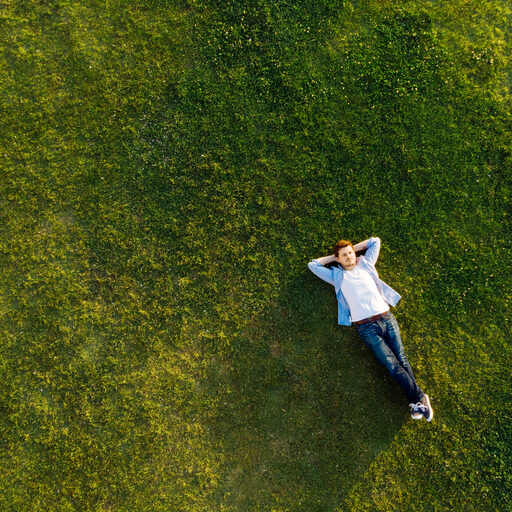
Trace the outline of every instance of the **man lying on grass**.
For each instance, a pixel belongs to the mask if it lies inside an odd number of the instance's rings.
[[[341,240],[334,247],[333,254],[313,260],[307,264],[309,269],[317,276],[334,286],[338,304],[338,324],[347,326],[354,325],[360,338],[371,350],[379,362],[389,371],[392,378],[403,390],[409,403],[412,419],[425,418],[429,423],[433,417],[433,410],[428,396],[420,388],[416,382],[412,369],[405,354],[397,321],[389,309],[389,305],[395,306],[401,296],[388,285],[379,279],[375,266],[380,250],[381,240],[376,236],[354,246],[349,241]],[[356,257],[356,252],[367,250],[364,256]],[[331,269],[323,266],[334,263]]]

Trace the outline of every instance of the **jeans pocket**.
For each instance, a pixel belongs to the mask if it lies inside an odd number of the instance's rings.
[[[370,323],[366,323],[359,326],[357,326],[357,333],[360,339],[367,344],[372,344],[375,337],[373,330],[371,328],[370,329],[371,325]]]
[[[365,324],[357,325],[356,328],[356,332],[360,335],[366,331],[367,329],[369,324],[367,323],[363,323]]]

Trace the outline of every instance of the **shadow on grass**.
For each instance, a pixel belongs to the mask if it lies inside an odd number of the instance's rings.
[[[266,314],[257,318],[234,340],[230,356],[217,361],[210,368],[207,393],[218,393],[224,390],[223,402],[219,414],[212,422],[212,433],[224,458],[224,469],[218,499],[229,510],[269,510],[277,506],[292,510],[328,511],[336,509],[381,450],[386,449],[409,417],[406,404],[399,389],[373,358],[351,328],[336,326],[336,304],[332,288],[305,273],[283,291],[279,300]]]

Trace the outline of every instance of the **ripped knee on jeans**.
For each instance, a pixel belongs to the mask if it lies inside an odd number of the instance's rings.
[[[403,368],[399,365],[391,365],[391,367],[388,367],[388,368],[390,372],[391,376],[395,376],[402,372],[403,370]]]

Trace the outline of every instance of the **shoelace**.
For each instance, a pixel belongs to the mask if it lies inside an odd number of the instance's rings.
[[[426,406],[420,402],[419,401],[416,405],[417,410],[420,410],[418,411],[423,412],[427,410],[427,406]]]

